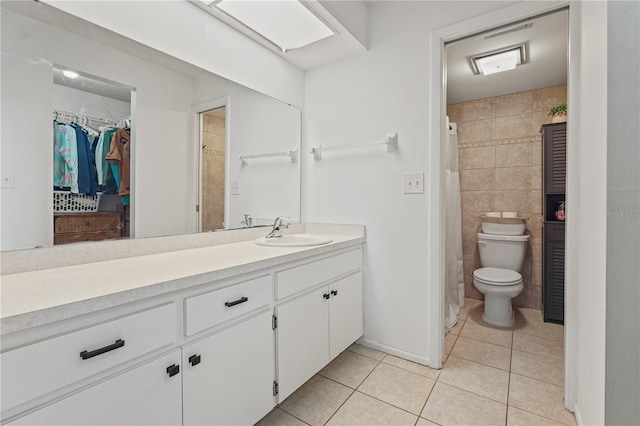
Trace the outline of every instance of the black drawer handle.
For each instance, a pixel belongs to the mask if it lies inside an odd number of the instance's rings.
[[[198,365],[201,361],[201,356],[199,355],[193,355],[188,358],[188,360],[192,366],[194,366]]]
[[[233,302],[225,302],[225,306],[228,307],[232,307],[242,303],[244,303],[248,301],[248,299],[247,297],[243,297]]]
[[[171,377],[179,373],[180,369],[179,365],[173,364],[171,366],[167,367],[166,371],[169,376],[170,377]]]
[[[337,290],[331,290],[331,295],[335,296],[339,293],[338,292]]]
[[[82,351],[79,356],[84,360],[100,355],[105,353],[122,347],[125,345],[125,341],[121,339],[117,339],[113,344],[91,351]]]
[[[329,293],[325,293],[324,295],[323,293],[323,298],[327,300],[330,298],[330,294]]]

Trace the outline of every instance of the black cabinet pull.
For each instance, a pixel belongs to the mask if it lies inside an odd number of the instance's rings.
[[[166,371],[169,376],[170,377],[171,377],[179,373],[180,369],[179,365],[173,364],[171,366],[167,367]]]
[[[334,296],[336,296],[338,293],[338,291],[336,290],[331,290],[331,294]]]
[[[330,298],[330,294],[329,293],[325,293],[324,295],[323,293],[323,298],[327,300]]]
[[[82,351],[79,356],[84,360],[100,355],[105,353],[122,347],[125,345],[125,341],[121,339],[117,339],[113,344],[91,351]]]
[[[192,366],[194,366],[198,365],[201,361],[201,356],[199,355],[193,355],[188,358],[188,360]]]
[[[239,304],[244,303],[248,301],[248,298],[246,297],[241,297],[241,298],[235,301],[229,302],[225,302],[225,306],[228,307],[232,307]]]

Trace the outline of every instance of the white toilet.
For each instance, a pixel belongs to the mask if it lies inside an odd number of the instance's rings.
[[[511,299],[519,294],[524,288],[520,272],[525,258],[529,235],[501,235],[478,233],[478,245],[481,263],[483,267],[475,270],[473,274],[473,283],[476,288],[485,295],[485,303],[483,319],[486,323],[499,327],[509,327],[513,324],[512,304]]]

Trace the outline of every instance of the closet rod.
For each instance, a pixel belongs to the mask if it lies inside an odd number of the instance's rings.
[[[358,148],[366,146],[382,144],[386,145],[386,152],[392,152],[397,151],[398,147],[397,133],[392,134],[387,134],[384,140],[374,141],[370,142],[366,142],[354,144],[349,144],[326,146],[319,145],[311,149],[310,153],[314,155],[314,160],[318,161],[322,159],[322,152],[325,151],[347,149],[354,148]]]
[[[68,111],[60,110],[53,110],[53,117],[55,121],[61,118],[71,122],[75,121],[82,124],[82,122],[87,123],[89,120],[95,124],[99,124],[116,125],[116,121],[108,119],[97,117],[89,116]]]

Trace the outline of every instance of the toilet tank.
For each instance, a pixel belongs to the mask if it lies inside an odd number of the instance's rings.
[[[520,272],[522,268],[526,253],[529,236],[527,235],[514,236],[510,235],[500,235],[477,233],[479,253],[482,267],[491,267],[514,270]]]

